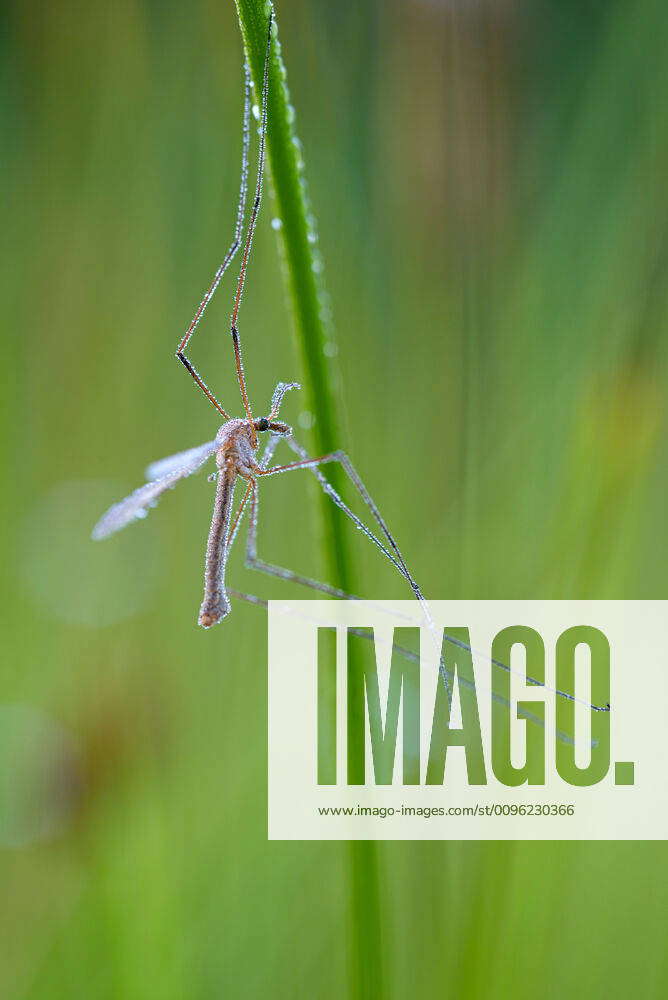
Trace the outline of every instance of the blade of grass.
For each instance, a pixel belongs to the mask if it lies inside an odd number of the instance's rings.
[[[314,222],[307,198],[301,147],[294,129],[294,111],[290,103],[286,73],[275,26],[269,74],[268,135],[269,160],[285,258],[290,295],[294,312],[297,342],[301,358],[308,405],[314,417],[313,440],[316,454],[325,454],[341,446],[341,440],[333,390],[334,370],[328,347],[332,341],[332,331],[329,327],[320,255],[316,248]],[[350,847],[351,895],[351,997],[383,997],[381,926],[377,845],[369,841],[352,841]],[[326,496],[320,494],[323,551],[332,582],[348,592],[355,592],[351,560],[341,520],[336,509]],[[270,8],[265,0],[235,0],[251,72],[259,94],[258,82],[262,80],[267,28]],[[354,729],[364,737],[363,726],[357,725]]]

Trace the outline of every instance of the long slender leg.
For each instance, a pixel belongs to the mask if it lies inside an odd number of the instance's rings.
[[[228,534],[227,543],[228,549],[230,548],[236,536],[246,504],[253,491],[254,485],[254,481],[249,481],[245,492],[234,517]]]
[[[251,518],[248,534],[246,560],[248,566],[313,588],[337,597],[357,600],[355,596],[332,586],[295,573],[291,570],[264,562],[257,557],[257,514],[259,506],[259,499],[255,489],[251,509]],[[299,468],[312,468],[315,472],[319,465],[332,461],[338,461],[342,455],[363,489],[363,499],[371,499],[348,459],[341,451],[314,459],[309,458],[301,447],[291,437],[287,438],[288,442],[302,457],[299,462],[267,468],[273,456],[276,447],[283,435],[270,438],[259,465],[257,476],[264,476],[277,474]],[[393,557],[382,543],[350,509],[335,492],[321,472],[317,478],[329,494],[337,496],[338,504],[353,521],[380,549],[405,577],[405,570]]]
[[[269,604],[269,600],[245,592],[229,589],[229,595],[244,602],[267,609]],[[420,655],[393,642],[392,648],[394,652],[413,662],[420,663]],[[518,709],[518,714],[540,728],[545,729],[545,720],[525,709]],[[357,628],[352,628],[348,630],[353,634],[370,641],[377,641],[377,637],[373,633]],[[510,701],[492,690],[491,697],[493,701],[511,709],[518,706],[513,706]],[[555,735],[560,741],[569,745],[574,745],[574,738],[558,729]],[[475,692],[475,685],[466,678],[459,676],[459,684],[469,690]],[[603,706],[586,705],[595,711],[610,712],[610,705]],[[555,691],[558,695],[574,700],[571,695],[560,691]],[[592,739],[591,746],[597,746],[598,741]],[[448,670],[448,676],[452,679],[452,675]],[[504,669],[509,669],[504,665]]]
[[[261,201],[264,166],[267,124],[269,71],[271,39],[273,20],[273,9],[271,7],[268,24],[263,77],[261,120],[257,175],[255,193],[236,290],[230,324],[230,330],[233,342],[237,378],[246,416],[249,422],[254,445],[257,441],[245,379],[243,367],[237,321],[254,234]]]
[[[250,481],[236,514],[229,535],[228,547],[231,546],[238,532],[247,501],[252,496],[251,509],[246,551],[246,563],[247,567],[312,588],[332,596],[344,599],[356,599],[353,595],[330,585],[296,573],[289,569],[265,562],[257,557],[257,520],[259,505],[259,500],[256,481]],[[259,464],[259,469],[264,470],[271,459],[277,444],[282,436],[275,435],[270,438]],[[251,595],[241,595],[252,603],[267,604],[259,598],[255,598]]]
[[[290,435],[286,440],[294,452],[300,456],[300,461],[257,471],[259,476],[270,476],[301,468],[310,468],[315,475],[324,491],[334,502],[379,549],[406,579],[421,607],[426,621],[435,639],[437,635],[437,629],[425,598],[403,559],[398,546],[379,510],[347,455],[341,450],[316,458],[310,458],[302,447]],[[320,466],[331,462],[337,462],[342,465],[354,486],[378,525],[392,552],[380,540],[348,506],[320,470]],[[451,695],[450,680],[441,654],[439,668],[449,699]],[[249,541],[255,535],[249,529]],[[312,586],[313,582],[309,580],[308,585]],[[257,560],[256,553],[251,553]]]
[[[300,461],[263,470],[257,473],[261,476],[270,476],[301,468],[311,468],[323,489],[357,526],[382,552],[395,566],[410,584],[419,600],[424,600],[403,559],[396,543],[380,513],[346,454],[339,451],[315,458],[308,457],[304,449],[295,442],[290,436],[287,441],[296,453],[303,457]],[[319,466],[336,461],[343,466],[350,479],[380,527],[394,553],[394,556],[383,543],[347,505],[321,472]]]
[[[259,502],[257,496],[257,483],[253,488],[253,499],[247,543],[246,566],[273,576],[303,585],[337,598],[357,600],[356,596],[345,592],[328,584],[300,575],[289,569],[265,562],[257,557],[257,529]],[[261,472],[275,473],[310,467],[319,473],[318,464],[333,460],[332,456],[326,456],[322,459],[304,458],[299,462],[266,470],[280,437],[276,436],[270,439],[259,465]],[[527,676],[528,684],[546,689],[568,700],[577,701],[596,712],[610,712],[610,705],[596,705],[582,701],[569,692],[549,687],[542,681]],[[233,595],[253,604],[267,607],[267,601],[256,596],[234,591]],[[478,656],[483,655],[458,639],[443,632],[443,639]],[[450,674],[441,655],[439,669],[450,698]],[[339,498],[338,506],[371,537],[371,533]],[[508,665],[494,658],[485,656],[491,664],[510,673],[517,672]],[[317,478],[329,496],[338,495],[320,472]],[[348,464],[359,481],[363,491],[362,496],[375,507],[366,489],[348,459]],[[288,439],[294,450],[303,455],[305,451],[294,440]],[[412,659],[415,655],[395,645],[397,651]],[[424,612],[431,627],[435,627],[427,607]],[[493,693],[494,700],[507,704],[504,699]],[[238,527],[242,510],[240,509],[235,528],[235,534]],[[573,742],[566,735],[558,734],[567,742]],[[527,713],[530,721],[541,721]],[[379,519],[384,523],[379,511],[375,508]],[[466,680],[459,678],[461,683],[468,687]],[[361,633],[364,637],[369,638],[366,633]]]
[[[246,559],[246,566],[279,578],[303,585],[329,595],[343,599],[355,599],[354,596],[338,588],[302,575],[283,567],[266,562],[257,557],[257,525],[259,502],[257,484],[252,484],[252,490],[249,525],[247,538]]]
[[[234,239],[203,298],[188,328],[177,347],[176,355],[209,400],[225,419],[229,419],[229,415],[208,388],[190,360],[185,355],[186,348],[225,273],[241,244],[248,186],[248,158],[250,138],[250,99],[251,79],[249,66],[247,60],[244,65],[245,83],[241,172],[240,189]]]

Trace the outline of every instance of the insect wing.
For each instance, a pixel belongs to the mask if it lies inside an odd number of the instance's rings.
[[[98,540],[107,537],[124,527],[133,520],[146,517],[151,507],[155,506],[163,493],[167,490],[174,487],[178,481],[192,474],[199,469],[215,450],[215,441],[156,463],[148,468],[167,467],[167,463],[176,464],[176,458],[181,460],[180,466],[169,471],[140,487],[128,496],[111,507],[102,517],[95,526],[92,533],[92,538]]]
[[[96,524],[92,532],[92,539],[98,540],[106,537],[116,532],[133,520],[146,517],[151,506],[155,506],[162,493],[171,488],[182,478],[190,473],[179,470],[165,477],[146,484],[136,490],[128,496],[111,507]]]
[[[145,479],[150,480],[160,479],[177,471],[184,470],[184,475],[190,474],[198,469],[209,456],[213,454],[216,448],[216,440],[195,447],[151,463],[145,470]]]

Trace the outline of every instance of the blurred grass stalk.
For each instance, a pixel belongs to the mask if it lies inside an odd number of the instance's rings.
[[[269,76],[268,126],[268,151],[291,300],[308,404],[314,418],[312,442],[318,455],[338,449],[341,441],[333,392],[334,368],[327,346],[332,338],[326,317],[321,259],[316,248],[314,221],[307,200],[301,147],[294,130],[294,111],[290,103],[286,72],[274,23]],[[369,841],[354,841],[350,843],[351,902],[351,997],[379,997],[383,996],[382,975],[381,918],[377,845]],[[331,583],[351,593],[355,590],[350,556],[343,531],[343,520],[327,497],[318,490],[321,507],[322,547]],[[235,0],[256,94],[260,93],[270,5],[264,0]],[[363,727],[352,727],[364,739]],[[336,483],[338,469],[331,474]]]

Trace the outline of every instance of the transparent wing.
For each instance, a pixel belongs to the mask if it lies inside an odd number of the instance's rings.
[[[163,493],[167,490],[174,487],[178,481],[192,474],[199,469],[215,450],[215,441],[156,463],[148,468],[166,467],[168,463],[174,463],[177,458],[187,462],[137,489],[127,497],[110,507],[95,526],[92,532],[92,538],[97,540],[107,537],[124,527],[133,520],[146,517],[150,508],[155,506]]]
[[[216,449],[216,440],[201,445],[164,458],[151,463],[145,470],[145,479],[150,480],[160,479],[179,470],[185,470],[184,475],[190,474],[198,469],[209,456],[213,454]]]

